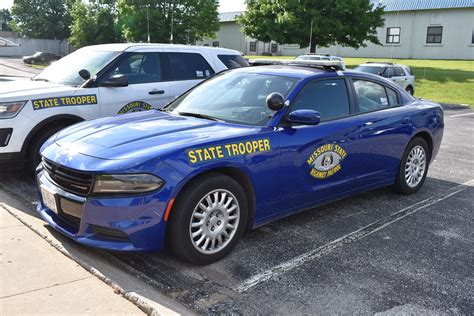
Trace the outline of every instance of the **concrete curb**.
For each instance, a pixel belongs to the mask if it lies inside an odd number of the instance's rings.
[[[440,103],[443,108],[443,109],[448,110],[463,110],[470,109],[470,106],[468,105],[456,104],[452,104]]]
[[[3,203],[0,203],[0,207],[2,208],[39,236],[46,241],[53,247],[67,257],[74,261],[87,271],[112,288],[117,295],[118,293],[148,315],[161,315],[161,313],[154,307],[148,303],[144,297],[134,292],[128,292],[112,280],[104,275],[99,271],[87,263],[68,252],[61,244],[52,239],[48,236],[41,233],[34,225],[29,223],[19,214],[14,209]]]

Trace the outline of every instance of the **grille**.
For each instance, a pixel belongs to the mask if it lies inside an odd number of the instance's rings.
[[[69,226],[74,230],[74,233],[77,233],[79,229],[81,219],[63,212],[60,212],[58,215],[60,219],[61,219]]]
[[[94,234],[100,237],[108,239],[112,239],[122,241],[127,241],[129,240],[127,235],[121,231],[116,229],[94,225],[93,226],[93,234]]]
[[[64,190],[77,195],[83,196],[87,195],[91,191],[93,184],[94,178],[92,174],[80,172],[63,167],[55,164],[50,161],[43,159],[43,165],[44,169],[54,183]]]

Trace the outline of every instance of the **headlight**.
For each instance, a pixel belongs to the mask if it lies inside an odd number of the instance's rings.
[[[28,101],[18,101],[14,102],[0,102],[0,119],[3,118],[12,118],[16,116],[27,102]]]
[[[143,193],[157,190],[163,186],[164,182],[161,178],[150,174],[134,174],[122,175],[118,174],[116,175],[101,175],[96,178],[94,186],[93,193],[104,194],[117,194],[119,193],[126,194]]]

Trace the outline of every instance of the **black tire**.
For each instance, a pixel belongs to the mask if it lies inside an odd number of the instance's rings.
[[[196,179],[188,184],[179,195],[171,210],[166,239],[169,250],[177,257],[183,260],[196,265],[205,265],[219,260],[228,255],[235,246],[242,235],[246,227],[248,214],[247,205],[247,199],[244,191],[240,185],[233,179],[227,176],[217,173],[211,173]],[[205,202],[204,198],[209,194],[218,190],[222,190],[230,192],[236,199],[240,210],[237,228],[230,234],[231,238],[223,239],[224,237],[220,236],[221,246],[217,244],[217,238],[213,238],[217,247],[223,247],[215,253],[203,253],[204,250],[198,250],[196,244],[198,242],[191,237],[191,231],[197,228],[191,228],[194,219],[193,215],[195,210],[199,210],[198,203]],[[203,225],[208,225],[215,217],[211,218],[212,212],[202,212],[207,215],[202,220]],[[223,230],[227,232],[227,228],[223,229],[224,223],[221,226],[215,233],[220,235]],[[206,226],[206,232],[210,234],[210,228]],[[201,236],[205,236],[203,232]],[[199,236],[195,239],[200,239]],[[213,226],[210,227],[214,230]]]
[[[413,87],[409,86],[406,88],[406,90],[409,94],[413,96],[414,94],[414,92]]]
[[[68,125],[62,124],[57,125],[51,126],[43,130],[32,139],[27,151],[27,158],[26,156],[27,162],[26,166],[28,174],[34,175],[36,168],[41,161],[41,156],[39,151],[42,145],[53,135]]]
[[[34,59],[32,59],[32,61],[31,59],[29,63],[33,65],[34,64],[36,63]]]
[[[401,160],[394,187],[395,191],[399,193],[404,195],[408,195],[416,193],[421,187],[425,181],[429,166],[430,158],[430,154],[429,147],[424,139],[419,137],[417,137],[410,141],[410,142],[407,146]],[[405,175],[405,171],[407,166],[407,161],[411,152],[416,147],[423,149],[425,157],[425,164],[421,179],[419,181],[416,185],[410,185],[407,180]]]

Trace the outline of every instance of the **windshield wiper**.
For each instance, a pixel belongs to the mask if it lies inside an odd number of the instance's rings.
[[[207,119],[215,121],[219,121],[220,120],[216,118],[211,116],[199,113],[189,112],[178,112],[179,115],[186,116],[194,117],[198,118]]]

